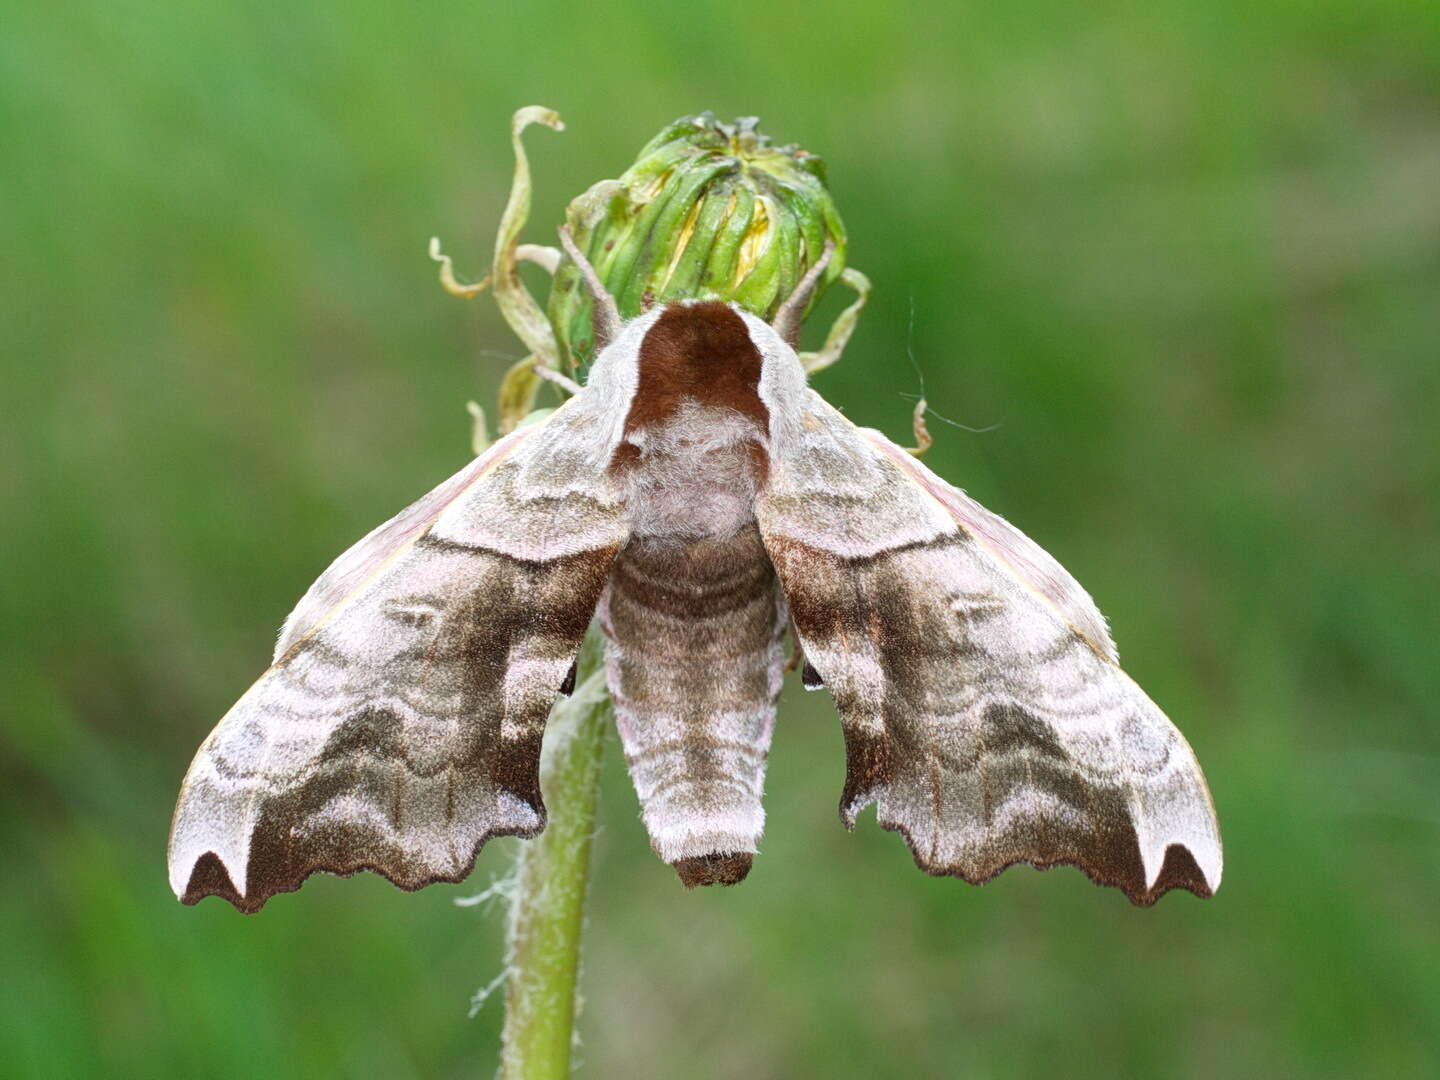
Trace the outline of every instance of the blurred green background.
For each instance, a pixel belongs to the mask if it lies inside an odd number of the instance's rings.
[[[468,996],[500,970],[501,912],[454,905],[506,870],[515,840],[492,844],[468,884],[404,895],[377,878],[318,878],[249,919],[217,901],[182,908],[166,887],[163,846],[177,783],[202,736],[264,666],[279,621],[333,555],[467,459],[466,397],[487,399],[518,350],[487,297],[467,305],[440,292],[424,247],[438,233],[466,275],[479,276],[509,184],[509,113],[536,101],[562,111],[568,132],[530,131],[538,191],[529,239],[548,243],[564,203],[597,178],[616,175],[658,127],[685,112],[760,113],[767,133],[822,153],[874,299],[844,363],[816,383],[854,418],[906,438],[916,357],[933,408],[983,434],[937,424],[931,465],[1039,539],[1087,585],[1110,617],[1128,668],[1187,733],[1209,775],[1226,837],[1226,883],[1212,902],[1176,893],[1146,911],[1068,871],[1013,870],[983,889],[923,876],[868,812],[853,836],[836,823],[843,745],[829,703],[787,686],[775,741],[763,855],[742,887],[688,893],[648,849],[618,750],[609,756],[584,976],[583,1076],[1383,1077],[1440,1075],[1440,438],[1440,7],[1420,0],[1102,5],[746,2],[420,5],[374,2],[291,4],[79,2],[11,6],[0,45],[3,389],[0,792],[6,871],[0,898],[0,1072],[7,1076],[489,1076],[496,1058],[498,1002],[467,1021]],[[836,289],[809,328],[813,339],[844,300]]]

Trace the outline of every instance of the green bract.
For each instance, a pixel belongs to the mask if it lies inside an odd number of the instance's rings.
[[[625,319],[636,316],[656,302],[682,298],[712,298],[734,301],[768,321],[810,266],[821,257],[827,236],[837,248],[811,304],[845,268],[846,233],[826,184],[823,160],[796,146],[775,147],[758,131],[755,117],[722,124],[709,112],[675,121],[660,132],[618,179],[600,181],[571,203],[566,214],[577,245],[593,263]],[[579,282],[578,269],[565,258],[554,277],[548,308],[563,365],[576,368],[593,358],[591,303]]]

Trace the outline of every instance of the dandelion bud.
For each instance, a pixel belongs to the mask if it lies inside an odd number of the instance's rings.
[[[826,184],[823,160],[796,146],[775,147],[758,131],[755,117],[722,124],[709,112],[667,125],[641,152],[633,165],[616,180],[602,180],[570,204],[566,214],[577,245],[593,264],[624,318],[633,318],[656,303],[685,297],[730,300],[769,321],[809,267],[821,257],[827,237],[837,248],[813,300],[845,269],[845,231]],[[548,310],[564,363],[576,368],[594,358],[591,303],[580,283],[577,268],[566,258],[554,279]]]

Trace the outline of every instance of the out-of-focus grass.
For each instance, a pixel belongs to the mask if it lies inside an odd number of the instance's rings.
[[[775,742],[765,851],[743,887],[688,894],[648,852],[617,752],[609,763],[586,969],[585,1072],[595,1076],[1422,1076],[1440,1073],[1440,715],[1440,454],[1433,427],[1440,386],[1440,7],[1417,2],[989,5],[734,3],[418,7],[393,3],[174,6],[138,0],[11,10],[0,42],[5,420],[0,426],[3,830],[8,871],[0,899],[0,1072],[8,1076],[440,1076],[488,1072],[499,1022],[492,1007],[466,1022],[466,1001],[500,966],[498,918],[450,905],[506,867],[505,842],[485,854],[470,885],[405,895],[374,879],[318,879],[249,920],[216,902],[183,909],[167,892],[162,849],[175,788],[196,743],[264,665],[274,626],[331,555],[464,461],[467,396],[487,397],[516,348],[485,300],[467,307],[440,294],[423,249],[432,232],[477,271],[507,188],[509,112],[532,101],[561,109],[568,133],[532,132],[541,223],[592,180],[617,173],[656,127],[688,110],[763,114],[766,130],[823,152],[875,299],[846,361],[818,385],[857,419],[903,435],[917,361],[934,408],[984,435],[940,425],[931,464],[1036,536],[1087,584],[1110,616],[1128,666],[1188,733],[1210,777],[1225,830],[1228,875],[1214,902],[1173,895],[1146,912],[1068,872],[1012,871],[982,890],[919,875],[896,836],[837,826],[841,740],[827,703],[787,689]]]

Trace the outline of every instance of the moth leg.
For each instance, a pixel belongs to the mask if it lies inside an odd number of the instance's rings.
[[[799,358],[807,376],[830,366],[839,360],[856,327],[860,313],[865,307],[872,288],[869,278],[856,269],[847,267],[838,279],[857,293],[857,298],[839,314],[833,323],[820,350],[813,352],[799,352]]]
[[[922,396],[917,402],[912,415],[912,423],[916,446],[912,448],[905,448],[906,452],[917,458],[922,457],[933,445],[933,439],[929,432],[925,420],[925,416],[928,406],[926,399]]]

